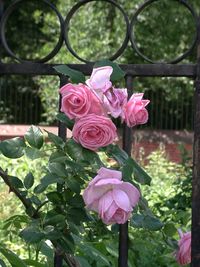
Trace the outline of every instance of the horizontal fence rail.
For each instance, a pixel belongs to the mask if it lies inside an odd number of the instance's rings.
[[[120,67],[128,74],[137,77],[182,77],[195,78],[197,73],[197,64],[184,64],[180,65],[168,64],[153,64],[155,65],[147,64],[120,64]],[[6,64],[0,63],[0,74],[5,75],[9,75],[13,74],[20,75],[54,75],[58,76],[58,73],[52,68],[55,66],[60,64],[46,64],[36,63]],[[86,75],[90,75],[93,68],[93,64],[67,64],[69,67],[82,72]]]

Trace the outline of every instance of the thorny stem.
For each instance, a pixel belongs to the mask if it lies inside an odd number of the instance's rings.
[[[20,200],[26,209],[26,210],[30,210],[32,211],[32,215],[28,214],[31,218],[35,219],[40,218],[40,216],[39,211],[41,207],[45,205],[48,201],[43,202],[37,209],[34,208],[32,204],[26,197],[22,196],[19,190],[13,186],[10,182],[10,177],[12,180],[12,176],[8,175],[7,172],[8,171],[4,171],[0,166],[0,175],[8,187],[9,187],[10,191],[14,193]],[[65,261],[69,266],[70,267],[80,267],[80,265],[73,255],[68,254],[61,251],[60,253]],[[57,242],[50,240],[54,247],[57,248],[58,248],[58,246]]]

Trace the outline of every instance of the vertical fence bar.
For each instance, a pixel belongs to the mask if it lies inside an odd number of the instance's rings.
[[[58,248],[57,247],[55,252],[54,259],[54,267],[62,267],[63,265],[63,258],[60,252],[60,249]],[[58,136],[62,138],[64,142],[65,140],[66,142],[66,128],[64,124],[59,121],[58,124]],[[60,87],[64,86],[68,81],[68,78],[65,76],[61,75],[60,78]],[[57,187],[58,191],[62,191],[62,184],[57,184]],[[61,108],[61,104],[62,98],[60,94],[59,99],[59,112]]]
[[[66,133],[66,128],[64,124],[59,121],[58,124],[58,136],[59,136],[64,140],[62,141],[66,141],[67,136]],[[60,87],[64,86],[67,82],[68,84],[68,78],[65,76],[64,75],[60,75]],[[61,107],[61,103],[62,99],[60,94],[59,101],[59,113],[60,111]]]
[[[0,0],[0,21],[1,23],[1,18],[3,14],[4,9],[4,5],[3,0]],[[2,47],[3,49],[2,45],[1,38],[0,36],[0,49],[1,47],[0,52],[0,61],[1,63],[2,54],[2,49],[3,51]]]
[[[119,254],[118,267],[127,267],[128,265],[128,222],[124,224],[119,226]],[[132,129],[124,125],[123,134],[123,148],[127,153],[127,154],[131,155],[132,143]],[[125,78],[126,84],[126,88],[128,89],[128,93],[129,99],[132,94],[133,88],[133,78],[131,75],[127,75]]]
[[[192,187],[193,185],[192,196],[192,261],[191,266],[194,267],[199,267],[200,265],[200,18],[199,16],[198,31],[198,36],[197,59],[197,71],[195,85],[195,94],[194,99],[195,103],[194,114],[194,134],[193,155],[193,180]]]

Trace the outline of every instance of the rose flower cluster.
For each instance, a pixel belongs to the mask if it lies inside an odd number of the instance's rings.
[[[61,111],[65,113],[70,120],[76,120],[72,132],[73,139],[87,149],[94,151],[113,143],[117,138],[117,131],[116,127],[110,117],[116,118],[120,117],[122,122],[126,123],[128,127],[132,127],[136,125],[146,123],[148,119],[148,113],[146,107],[150,100],[143,100],[143,93],[134,94],[128,101],[127,89],[120,89],[113,86],[110,78],[114,68],[108,66],[103,67],[94,68],[91,77],[86,82],[86,84],[74,84],[68,83],[59,90],[62,97]],[[114,224],[112,223],[124,224],[130,218],[132,210],[138,202],[140,197],[140,193],[138,189],[130,183],[122,181],[122,172],[105,168],[101,168],[98,172],[96,177],[89,183],[83,194],[83,198],[87,208],[93,211],[98,212],[99,216],[105,224]]]
[[[75,123],[72,132],[73,137],[76,142],[81,144],[85,148],[95,151],[112,143],[117,137],[117,130],[110,117],[116,118],[121,117],[122,122],[126,123],[129,128],[139,124],[145,124],[148,120],[148,114],[146,107],[150,101],[148,100],[143,100],[143,93],[133,94],[129,101],[128,98],[127,89],[115,88],[110,80],[113,69],[111,66],[104,66],[106,67],[94,68],[91,77],[86,81],[86,85],[81,83],[77,85],[69,83],[63,86],[60,90],[62,97],[61,111],[67,115],[69,119],[74,119]]]

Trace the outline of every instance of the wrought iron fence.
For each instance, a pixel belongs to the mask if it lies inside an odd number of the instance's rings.
[[[46,0],[41,1],[51,9],[55,13],[58,18],[60,31],[57,43],[50,53],[43,57],[33,60],[22,59],[13,52],[7,40],[6,31],[10,16],[19,6],[22,2],[26,6],[27,0],[18,0],[13,2],[3,13],[1,20],[1,45],[8,56],[18,63],[0,63],[0,75],[3,77],[8,77],[11,75],[25,75],[29,76],[34,75],[47,75],[58,76],[53,68],[54,64],[47,64],[46,62],[54,58],[61,48],[64,40],[67,49],[75,58],[82,62],[81,64],[69,64],[69,66],[82,72],[86,75],[90,75],[92,70],[93,62],[79,55],[72,46],[69,39],[70,23],[79,9],[86,4],[92,2],[99,2],[108,3],[120,11],[123,18],[126,30],[124,39],[116,52],[109,56],[110,60],[115,60],[121,56],[126,49],[129,42],[131,43],[133,49],[141,58],[150,64],[120,64],[121,68],[126,72],[125,84],[129,92],[129,96],[134,92],[133,81],[138,77],[184,77],[193,79],[195,82],[194,107],[194,142],[193,165],[193,186],[192,209],[192,267],[200,267],[200,260],[199,256],[200,252],[200,181],[200,96],[200,20],[188,1],[184,0],[173,1],[185,8],[192,16],[194,24],[195,33],[192,43],[188,49],[183,52],[183,54],[173,59],[173,58],[165,62],[155,61],[146,56],[138,45],[134,31],[135,24],[139,16],[143,10],[159,0],[148,0],[137,9],[130,21],[124,9],[114,0],[103,0],[99,1],[91,0],[82,0],[77,2],[68,13],[64,20],[57,9],[50,1]],[[128,223],[120,225],[119,244],[119,267],[127,267],[128,251]],[[131,142],[132,133],[131,129],[124,127],[123,136],[123,147],[129,155],[131,152]],[[189,56],[193,52],[196,45],[198,49],[197,59],[195,64],[174,64],[180,62]],[[60,123],[58,129],[58,134],[64,139],[66,138],[65,133],[65,126]],[[57,253],[55,256],[55,266],[58,267],[62,266],[62,257]],[[67,78],[61,75],[59,77],[61,86],[67,82]],[[0,10],[3,10],[3,0],[0,0]],[[161,126],[164,122],[160,116]],[[163,98],[162,91],[159,98]],[[189,116],[187,111],[185,117]],[[175,121],[175,125],[180,123]],[[157,116],[159,116],[159,110]]]

